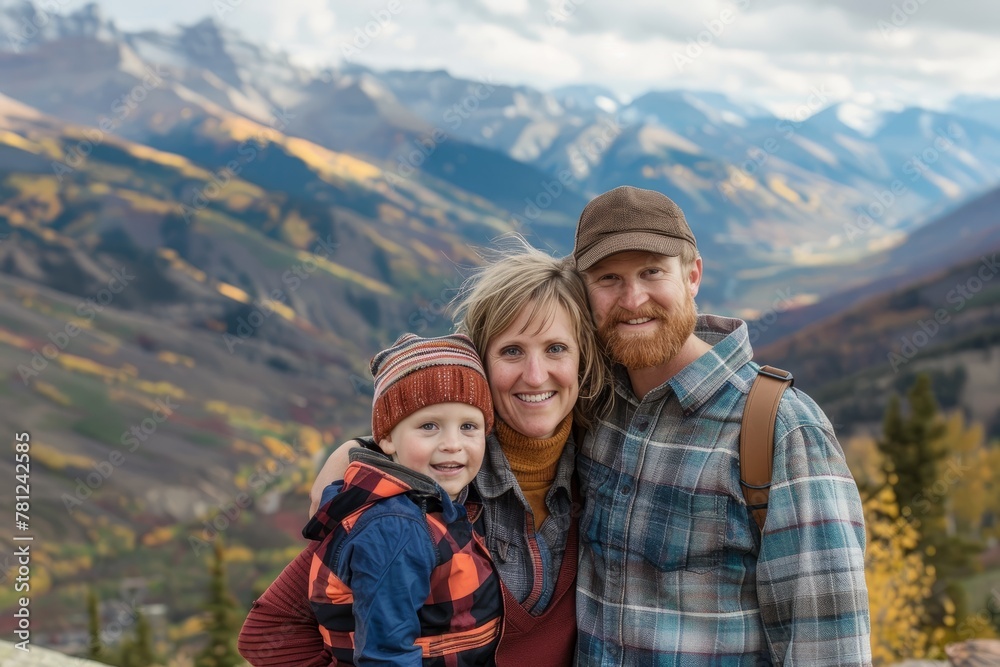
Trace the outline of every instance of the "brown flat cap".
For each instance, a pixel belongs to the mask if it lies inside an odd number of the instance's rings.
[[[584,209],[578,222],[573,254],[578,270],[584,271],[612,254],[628,251],[644,251],[669,256],[679,256],[685,243],[697,249],[696,241],[679,206],[660,192],[621,185],[592,199]]]

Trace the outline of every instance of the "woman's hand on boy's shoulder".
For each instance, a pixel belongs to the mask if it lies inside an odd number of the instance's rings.
[[[324,489],[333,482],[343,479],[349,464],[349,450],[360,445],[357,440],[349,440],[336,448],[330,455],[320,471],[310,490],[310,502],[309,517],[313,516],[320,507]]]

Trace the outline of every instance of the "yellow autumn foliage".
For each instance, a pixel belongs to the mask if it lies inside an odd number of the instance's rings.
[[[984,515],[994,513],[1000,506],[1000,497],[997,493],[995,481],[1000,475],[1000,449],[986,447],[983,427],[979,424],[966,425],[964,416],[959,411],[948,416],[944,424],[945,429],[942,437],[948,444],[949,455],[939,481],[942,491],[946,492],[948,511],[956,534],[979,538]],[[940,490],[932,487],[932,492]],[[993,534],[997,534],[994,527]]]
[[[138,377],[138,371],[133,365],[125,363],[120,369],[100,364],[92,360],[67,353],[64,353],[56,358],[57,362],[67,370],[96,376],[109,380],[123,380],[129,377]]]
[[[59,180],[54,176],[14,173],[7,177],[7,185],[14,189],[16,194],[6,198],[3,203],[11,205],[11,213],[28,210],[32,221],[50,222],[62,213]]]
[[[37,393],[47,398],[53,402],[63,406],[68,406],[72,405],[71,399],[62,392],[55,386],[41,380],[37,380],[32,386],[33,390]]]
[[[402,223],[406,218],[405,212],[401,209],[393,205],[384,203],[378,205],[377,210],[377,218],[391,224]]]
[[[224,548],[225,559],[227,563],[246,562],[246,563],[253,562],[253,552],[245,546],[237,545],[239,546],[226,547]]]
[[[161,215],[166,215],[172,213],[176,210],[176,203],[162,200],[137,191],[125,189],[118,189],[113,193],[118,197],[132,205],[137,211],[150,212]]]
[[[288,461],[292,460],[296,457],[293,448],[288,444],[271,436],[264,435],[261,439],[262,443],[273,456]]]
[[[156,528],[145,534],[142,538],[142,543],[144,546],[151,547],[159,546],[168,543],[174,539],[175,531],[172,527],[166,526]]]
[[[32,342],[28,339],[17,335],[5,329],[0,328],[0,343],[27,350],[32,348]]]
[[[12,146],[31,153],[42,154],[43,150],[41,146],[19,135],[7,130],[0,129],[0,144],[4,144]]]
[[[315,456],[323,449],[323,437],[317,429],[309,426],[300,426],[298,433],[298,441],[302,449],[311,457]]]
[[[164,381],[154,382],[142,380],[135,381],[135,387],[146,393],[160,397],[169,396],[181,400],[185,399],[187,395],[183,389]]]
[[[209,412],[225,416],[232,409],[230,405],[222,401],[216,400],[210,400],[205,402],[204,409]]]
[[[271,310],[287,320],[293,322],[295,321],[296,315],[294,310],[280,301],[269,299],[262,299],[260,302],[260,307],[265,312]]]
[[[204,407],[207,412],[225,417],[231,426],[247,428],[252,430],[279,433],[284,432],[284,425],[268,416],[257,413],[251,409],[243,406],[235,406],[219,400],[206,401]]]
[[[219,281],[216,286],[217,291],[224,296],[236,301],[246,304],[251,303],[251,297],[243,290],[233,285],[220,281]]]
[[[901,516],[894,492],[886,485],[881,491],[864,500],[867,541],[865,572],[869,597],[872,633],[871,638],[873,660],[875,664],[890,664],[906,658],[922,659],[928,656],[935,639],[926,634],[922,624],[926,602],[931,594],[934,578],[933,569],[925,565],[922,554],[913,550],[919,539],[919,533],[905,517]]]
[[[170,248],[159,248],[156,252],[170,263],[172,269],[186,274],[193,279],[199,282],[204,283],[207,277],[204,271],[194,267],[178,256],[177,252]]]
[[[66,452],[35,439],[31,444],[32,460],[51,470],[63,470],[70,467],[83,470],[89,469],[96,464],[95,460],[89,457]]]
[[[81,573],[87,572],[91,569],[93,564],[92,559],[89,555],[83,554],[71,557],[61,557],[54,560],[48,567],[54,576],[61,578],[69,578]]]
[[[171,365],[181,365],[190,368],[194,368],[195,364],[194,359],[190,357],[172,352],[164,350],[157,353],[157,359]]]
[[[296,212],[292,210],[281,223],[281,238],[293,247],[300,249],[305,249],[313,239],[315,235],[308,222]]]
[[[373,292],[388,295],[393,294],[393,289],[385,283],[369,277],[359,272],[334,262],[327,258],[300,250],[296,253],[296,257],[299,261],[315,263],[321,269],[335,277],[355,283]]]
[[[265,452],[264,448],[254,443],[251,443],[238,438],[232,442],[232,450],[239,452],[244,452],[249,453],[255,456],[263,456]]]
[[[248,194],[240,193],[233,193],[227,197],[228,208],[232,211],[237,212],[242,212],[246,210],[257,201],[257,198]]]
[[[202,616],[191,616],[186,619],[180,624],[171,628],[169,635],[171,640],[176,642],[194,637],[203,632],[204,628],[204,622]]]

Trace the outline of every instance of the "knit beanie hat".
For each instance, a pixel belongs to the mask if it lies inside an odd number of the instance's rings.
[[[481,360],[470,338],[462,334],[448,335],[436,338],[422,338],[410,332],[399,337],[391,347],[379,353],[371,360],[370,368],[375,381],[372,417],[372,432],[376,443],[385,438],[398,423],[413,413],[427,406],[449,402],[465,403],[480,409],[483,414],[487,433],[492,430],[494,416],[491,395]]]

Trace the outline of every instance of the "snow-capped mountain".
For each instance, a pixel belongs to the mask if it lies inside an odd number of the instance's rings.
[[[514,220],[549,234],[558,250],[567,251],[572,243],[571,224],[589,196],[624,183],[664,191],[696,219],[703,248],[727,258],[736,271],[773,263],[821,263],[859,255],[894,242],[928,218],[1000,182],[1000,127],[986,121],[997,101],[961,98],[950,113],[919,109],[875,110],[850,102],[835,104],[819,91],[788,119],[776,116],[761,106],[705,91],[653,90],[628,101],[599,86],[575,85],[548,92],[491,80],[463,80],[444,71],[378,71],[355,65],[314,71],[297,66],[286,55],[253,43],[212,19],[160,31],[122,32],[92,4],[66,15],[46,14],[26,0],[0,2],[0,25],[20,36],[0,45],[0,92],[56,117],[91,127],[109,121],[107,131],[160,148],[199,145],[199,135],[242,118],[270,125],[282,118],[280,132],[385,164],[388,179],[437,179],[506,209]]]

